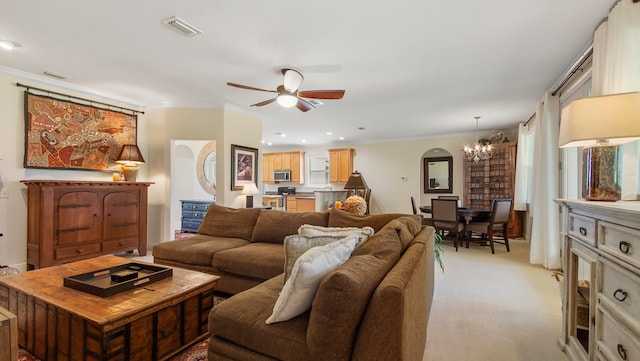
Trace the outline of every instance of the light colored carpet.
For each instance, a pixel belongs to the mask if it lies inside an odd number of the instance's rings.
[[[450,242],[443,241],[445,272],[441,273],[436,263],[435,292],[428,327],[424,361],[446,361],[457,360],[480,361],[568,361],[567,357],[558,347],[557,340],[561,333],[561,303],[559,286],[551,270],[529,264],[528,242],[521,240],[510,240],[511,252],[507,253],[504,245],[496,244],[496,254],[492,255],[488,247],[471,244],[469,248],[461,248],[456,253]]]

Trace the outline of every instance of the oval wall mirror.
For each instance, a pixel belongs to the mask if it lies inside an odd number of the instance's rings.
[[[210,141],[204,145],[200,151],[196,164],[196,170],[197,178],[202,188],[208,193],[215,195],[216,193],[216,141]]]
[[[452,164],[453,160],[452,156],[447,150],[440,148],[434,148],[425,153],[423,160],[424,180],[424,193],[453,193],[453,168]]]

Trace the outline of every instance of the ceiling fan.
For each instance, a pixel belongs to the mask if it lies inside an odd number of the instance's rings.
[[[288,68],[284,68],[280,70],[284,77],[283,84],[278,86],[275,90],[270,90],[228,82],[227,85],[244,89],[261,91],[275,93],[279,94],[275,97],[252,105],[250,106],[264,106],[276,101],[283,107],[291,107],[295,106],[300,110],[304,112],[315,108],[315,105],[305,99],[341,99],[346,90],[308,90],[306,91],[298,90],[304,78],[301,73],[293,69]]]

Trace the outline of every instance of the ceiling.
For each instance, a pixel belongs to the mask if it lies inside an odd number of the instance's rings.
[[[480,116],[480,132],[510,128],[532,116],[537,101],[555,84],[590,43],[593,31],[609,10],[614,0],[559,0],[517,1],[510,0],[408,1],[374,2],[359,0],[292,1],[130,0],[94,1],[70,0],[0,0],[0,38],[15,41],[21,46],[9,52],[0,50],[0,72],[19,74],[97,96],[130,104],[143,110],[161,107],[219,107],[227,105],[263,120],[264,141],[276,146],[289,146],[373,142],[475,133],[475,115]],[[273,90],[283,82],[280,68],[293,67],[305,75],[300,90],[346,89],[343,100],[330,100],[305,114],[294,108],[285,109],[274,103],[260,108],[249,105],[271,98],[274,94],[228,87],[227,81]],[[197,37],[185,37],[162,23],[175,15],[202,31]],[[69,77],[62,81],[43,75],[44,70]]]

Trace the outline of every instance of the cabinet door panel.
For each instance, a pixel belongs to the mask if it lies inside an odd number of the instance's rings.
[[[57,243],[61,246],[66,246],[95,241],[99,241],[100,237],[99,204],[99,197],[95,192],[81,191],[76,192],[68,192],[61,195],[58,199],[56,217],[57,215],[56,227]]]
[[[104,220],[103,241],[127,238],[138,238],[139,212],[139,203],[138,192],[117,191],[104,196]]]

